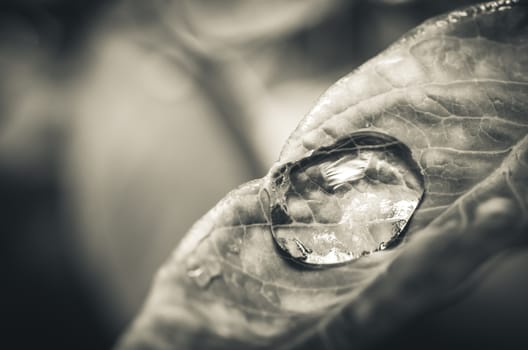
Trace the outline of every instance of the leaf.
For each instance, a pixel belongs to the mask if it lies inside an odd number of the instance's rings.
[[[174,254],[158,273],[150,296],[143,310],[120,344],[120,348],[230,348],[362,348],[389,334],[412,318],[453,297],[466,287],[472,274],[489,259],[504,250],[526,242],[526,208],[528,204],[528,49],[528,10],[526,2],[504,0],[475,6],[427,21],[382,53],[339,81],[328,90],[288,140],[277,163],[265,178],[248,183],[233,191],[193,227]],[[320,150],[338,147],[339,141],[360,130],[388,134],[408,146],[424,177],[425,191],[423,201],[409,225],[404,240],[393,248],[364,256],[350,263],[325,269],[306,269],[283,258],[274,244],[271,232],[270,180],[285,164],[294,163]]]

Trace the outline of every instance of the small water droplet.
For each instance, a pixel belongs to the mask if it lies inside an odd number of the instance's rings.
[[[240,248],[239,244],[232,242],[234,243],[229,244],[227,248],[228,248],[228,252],[234,255],[236,255],[240,253]]]
[[[424,190],[423,177],[407,146],[389,135],[363,131],[354,134],[330,147],[321,148],[309,156],[289,165],[289,169],[281,171],[282,181],[270,183],[273,195],[270,200],[273,238],[285,256],[304,265],[319,266],[342,264],[387,248],[401,233],[420,202]],[[297,216],[290,214],[288,205],[298,207],[299,200],[312,211],[314,218],[313,222],[297,222]]]
[[[189,270],[188,272],[188,276],[200,287],[206,287],[209,283],[211,279],[207,272],[207,271],[202,268],[195,268],[197,269]]]
[[[212,279],[216,277],[221,274],[222,269],[220,264],[217,260],[209,259],[205,259],[203,262],[193,261],[187,264],[188,269],[187,274],[198,286],[204,288],[208,286]]]
[[[267,284],[263,284],[260,291],[263,296],[272,304],[276,306],[280,306],[281,302],[280,298],[277,292],[277,287],[273,285]]]

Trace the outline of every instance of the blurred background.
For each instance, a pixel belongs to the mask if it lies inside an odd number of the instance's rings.
[[[5,0],[0,3],[0,261],[1,348],[108,349],[138,311],[148,291],[152,276],[189,228],[202,215],[233,187],[251,179],[263,176],[277,157],[286,138],[327,87],[428,17],[476,1],[334,0],[90,0]],[[410,326],[390,340],[391,347],[450,348],[478,343],[488,344],[506,339],[522,342],[528,311],[525,299],[528,287],[515,281],[525,278],[526,254],[518,253],[498,262],[471,297],[456,306],[444,309]]]

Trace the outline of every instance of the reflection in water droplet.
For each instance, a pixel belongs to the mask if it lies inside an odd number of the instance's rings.
[[[308,157],[281,167],[274,175],[270,183],[272,231],[276,243],[286,256],[305,265],[319,266],[340,264],[351,261],[376,251],[386,249],[401,233],[420,202],[424,188],[422,175],[408,148],[399,141],[388,135],[374,132],[358,132],[330,147],[320,149]]]
[[[201,262],[192,262],[187,264],[187,274],[198,286],[203,288],[207,287],[213,278],[220,275],[222,271],[221,265],[217,260],[208,259]]]

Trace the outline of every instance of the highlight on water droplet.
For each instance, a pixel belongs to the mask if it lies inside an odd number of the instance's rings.
[[[410,149],[400,141],[386,134],[369,131],[361,131],[353,134],[330,147],[325,147],[298,161],[285,164],[272,174],[269,183],[271,206],[270,210],[272,234],[277,246],[286,257],[302,264],[312,266],[328,266],[346,263],[390,246],[403,231],[420,202],[424,191],[424,181],[418,165],[412,157]]]

